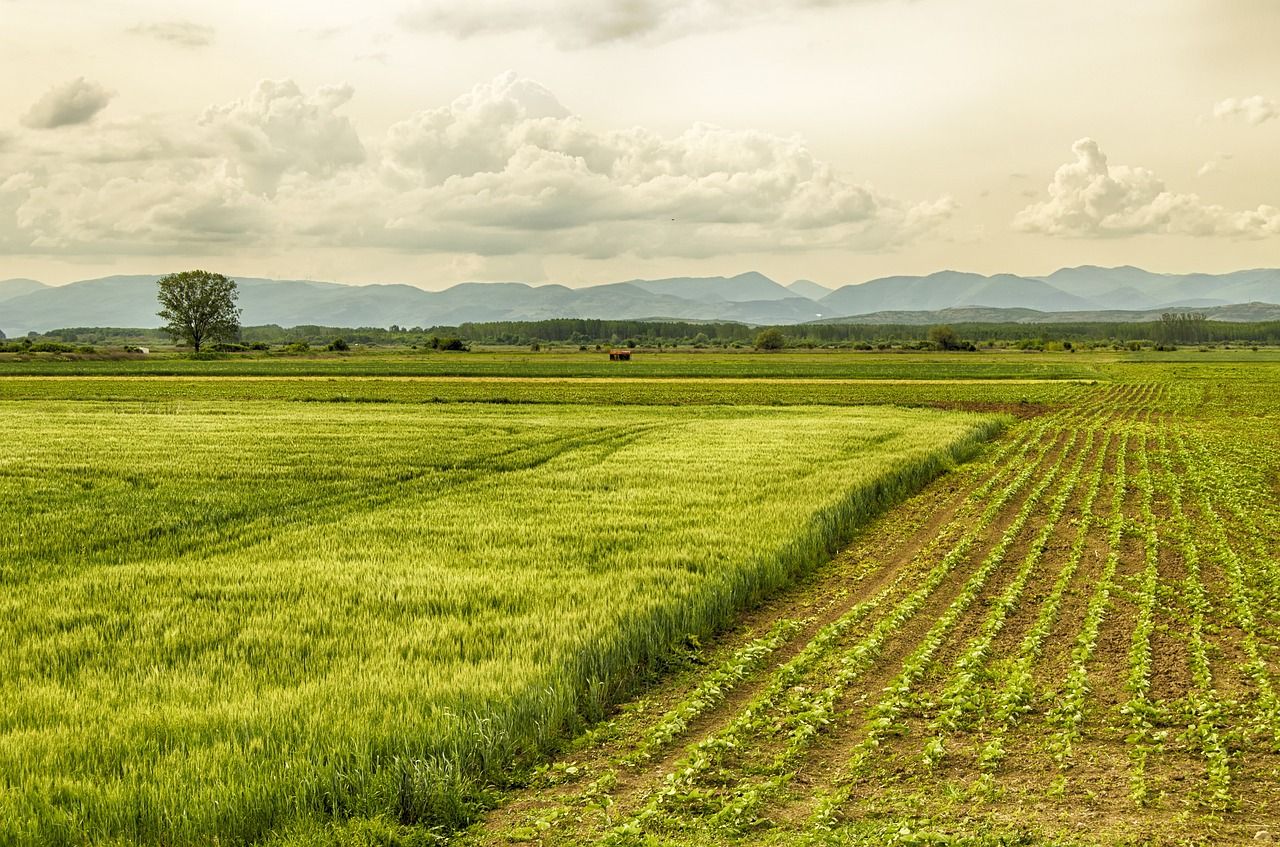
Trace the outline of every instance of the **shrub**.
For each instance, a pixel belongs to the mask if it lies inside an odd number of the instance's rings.
[[[311,348],[309,343],[305,341],[298,341],[289,344],[284,347],[285,352],[294,353],[303,353],[310,352]]]
[[[326,348],[327,350],[337,352],[345,352],[351,350],[347,341],[341,337],[336,337]]]

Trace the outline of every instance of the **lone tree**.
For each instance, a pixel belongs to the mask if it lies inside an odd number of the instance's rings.
[[[754,346],[760,350],[779,350],[784,348],[786,343],[786,339],[782,332],[775,328],[772,328],[761,331],[755,338]]]
[[[201,270],[194,270],[165,275],[158,282],[159,289],[158,298],[163,309],[157,314],[168,322],[163,330],[175,339],[186,341],[198,353],[205,342],[234,340],[238,336],[240,309],[235,305],[238,292],[236,283],[222,275]]]
[[[928,335],[930,341],[939,348],[943,350],[951,350],[960,349],[963,345],[954,329],[949,325],[936,325],[930,329]]]

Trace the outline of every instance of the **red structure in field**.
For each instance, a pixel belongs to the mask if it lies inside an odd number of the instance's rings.
[[[610,361],[630,361],[632,354],[632,350],[628,349],[614,349],[609,351],[609,355]]]

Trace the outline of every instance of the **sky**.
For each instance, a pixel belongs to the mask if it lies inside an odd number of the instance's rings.
[[[761,271],[784,283],[803,277],[834,286],[890,275],[954,270],[1046,274],[1061,266],[1131,264],[1167,273],[1280,266],[1280,2],[1273,0],[665,0],[469,0],[314,0],[304,3],[164,0],[0,0],[0,266],[0,278],[29,277],[54,284],[116,273],[161,273],[199,267],[234,275],[415,284],[432,290],[473,279],[580,285],[629,279]]]

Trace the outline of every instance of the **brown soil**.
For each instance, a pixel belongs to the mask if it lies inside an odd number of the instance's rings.
[[[924,764],[922,746],[939,697],[966,645],[980,633],[992,604],[1009,583],[1045,521],[1059,482],[1051,483],[979,596],[944,639],[900,722],[906,733],[885,738],[866,778],[854,782],[841,813],[844,821],[924,819],[965,823],[1034,829],[1040,839],[1152,845],[1246,843],[1260,830],[1280,835],[1280,755],[1254,735],[1231,736],[1233,808],[1211,815],[1204,805],[1205,753],[1184,737],[1180,707],[1192,686],[1187,642],[1186,569],[1172,523],[1153,431],[1175,425],[1163,387],[1133,384],[1106,388],[1104,402],[1057,427],[1039,467],[1047,468],[1059,457],[1068,426],[1130,421],[1141,427],[1129,442],[1123,514],[1134,523],[1122,534],[1111,597],[1088,668],[1090,692],[1072,758],[1064,769],[1050,756],[1048,741],[1057,730],[1046,721],[1072,659],[1076,636],[1109,554],[1108,538],[1116,473],[1116,438],[1102,456],[1103,471],[1081,560],[1033,672],[1035,689],[1030,711],[1002,734],[1007,758],[987,774],[980,769],[976,753],[1002,730],[979,717],[947,738],[948,758],[933,770]],[[616,719],[616,737],[570,757],[586,775],[571,784],[521,792],[489,818],[468,843],[500,844],[533,813],[560,810],[560,818],[538,837],[542,844],[598,843],[606,828],[604,812],[589,809],[584,790],[589,779],[612,769],[618,776],[608,820],[614,824],[641,808],[694,743],[729,723],[768,685],[773,672],[806,645],[819,628],[875,593],[892,586],[888,603],[845,634],[843,645],[854,644],[961,537],[985,505],[968,496],[995,475],[1001,485],[1022,468],[1015,448],[1000,471],[978,462],[938,481],[872,525],[831,563],[802,583],[750,612],[706,653],[715,663],[780,618],[808,618],[804,630],[703,716],[658,759],[635,769],[618,765],[638,736],[697,683],[696,668],[663,683]],[[1029,492],[1044,477],[1041,469],[977,537],[971,549],[838,702],[836,720],[815,737],[781,791],[765,798],[771,845],[808,833],[817,798],[843,779],[850,757],[866,737],[866,722],[882,691],[1013,521]],[[1139,438],[1152,454],[1159,582],[1150,698],[1162,712],[1153,731],[1162,738],[1146,757],[1147,804],[1130,799],[1137,753],[1122,706],[1128,701],[1129,656],[1145,559],[1137,484]],[[1075,540],[1098,441],[1093,445],[1060,522],[1053,528],[1024,592],[993,644],[990,668],[1014,654],[1052,588]],[[1241,632],[1229,621],[1230,597],[1220,562],[1210,555],[1206,531],[1201,552],[1202,582],[1214,608],[1207,631],[1216,686],[1229,711],[1225,721],[1238,721],[1254,693],[1242,671]],[[689,830],[664,833],[663,843],[714,844],[726,840],[692,819]],[[729,763],[761,764],[780,749],[779,739],[763,738]],[[1193,493],[1183,486],[1184,508],[1195,524],[1206,519]],[[729,772],[716,791],[726,791],[747,771]],[[990,694],[1000,682],[998,677],[977,683]],[[1067,456],[1059,474],[1066,476],[1076,456]],[[1227,530],[1234,543],[1241,532],[1233,523]],[[1019,425],[1006,439],[1028,431]]]

